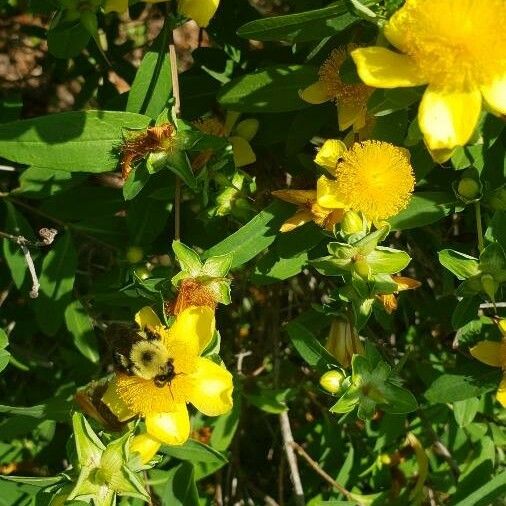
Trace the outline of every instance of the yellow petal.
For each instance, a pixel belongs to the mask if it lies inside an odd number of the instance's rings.
[[[346,207],[343,201],[339,191],[337,182],[323,176],[318,179],[317,184],[317,204],[325,208],[332,209],[340,209]]]
[[[482,86],[481,89],[486,104],[493,113],[497,115],[506,115],[506,75],[502,75],[495,80],[490,84],[486,86]]]
[[[122,399],[118,394],[117,389],[117,378],[118,377],[114,376],[109,383],[107,389],[102,397],[102,401],[118,419],[120,421],[125,421],[131,419],[138,414],[130,410],[126,403]]]
[[[365,121],[366,109],[362,105],[351,102],[342,102],[338,104],[338,120],[339,130],[343,131],[347,129],[351,126],[354,125],[354,130],[358,130],[365,125]]]
[[[424,94],[419,108],[418,117],[420,129],[424,136],[425,142],[430,150],[450,150],[458,146],[465,145],[473,133],[478,120],[481,108],[481,95],[478,89],[467,91],[448,92],[429,86]]]
[[[237,136],[232,136],[228,138],[230,143],[231,143],[233,151],[235,165],[239,168],[253,163],[256,161],[256,156],[251,146],[247,140],[241,137]]]
[[[502,344],[503,343],[489,340],[485,340],[480,342],[470,349],[471,355],[478,360],[488,365],[496,367],[501,367],[501,352]]]
[[[162,325],[158,317],[154,311],[151,307],[146,306],[141,309],[135,316],[135,320],[140,328],[146,328],[144,327],[154,328],[158,327]]]
[[[322,81],[318,81],[299,91],[299,95],[302,100],[311,104],[321,104],[327,102],[332,98],[328,94],[326,85]]]
[[[502,379],[499,385],[496,396],[497,400],[501,403],[502,406],[506,408],[506,374],[504,374]]]
[[[351,55],[356,65],[358,74],[364,83],[370,86],[380,88],[386,88],[409,87],[421,85],[426,83],[420,78],[420,73],[413,60],[409,57],[392,51],[382,47],[366,47],[353,50]]]
[[[208,359],[200,357],[197,363],[197,369],[191,377],[191,387],[188,393],[188,399],[199,411],[208,416],[217,416],[227,412],[232,408],[232,399],[233,383],[232,376],[226,368],[220,366]]]
[[[152,437],[147,433],[143,433],[134,437],[130,445],[130,453],[138,453],[141,461],[144,465],[151,461],[158,451],[161,445],[160,441]]]
[[[415,279],[407,277],[399,276],[392,276],[393,281],[398,284],[397,285],[397,291],[403,291],[413,289],[415,289],[421,286],[421,282]]]
[[[316,191],[312,190],[276,190],[271,192],[272,195],[282,200],[294,204],[301,205],[310,205],[311,203],[316,201]]]
[[[104,5],[104,11],[106,14],[112,12],[122,13],[126,11],[128,8],[128,0],[106,0],[105,4]]]
[[[386,39],[396,48],[403,52],[406,47],[405,41],[406,39],[406,32],[405,25],[402,21],[402,19],[399,19],[400,22],[396,21],[402,16],[398,16],[399,11],[397,11],[389,20],[384,27],[383,32]]]
[[[326,169],[331,173],[334,174],[336,167],[338,161],[346,151],[346,147],[344,143],[337,139],[327,139],[324,143],[319,150],[314,160],[317,164]]]
[[[240,137],[241,137],[249,142],[254,138],[258,131],[259,127],[259,121],[253,118],[249,118],[241,121],[237,125],[235,129],[235,133]]]
[[[194,20],[199,27],[207,27],[211,19],[218,8],[220,0],[178,0],[178,10],[181,14]]]
[[[178,404],[176,410],[171,412],[156,413],[146,416],[146,429],[149,435],[162,443],[170,445],[180,445],[186,442],[190,433],[190,422],[187,408],[185,404]]]
[[[214,334],[215,328],[215,321],[214,312],[210,307],[204,306],[193,306],[187,308],[177,315],[176,320],[170,328],[168,333],[167,344],[170,346],[173,341],[184,342],[188,350],[188,355],[197,354],[204,350],[211,340]]]
[[[310,210],[301,210],[296,212],[293,216],[287,219],[280,228],[280,232],[284,233],[289,232],[309,222],[313,221],[313,215]]]

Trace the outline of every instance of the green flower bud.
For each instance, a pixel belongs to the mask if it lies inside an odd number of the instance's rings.
[[[357,233],[362,232],[363,228],[363,221],[359,214],[353,211],[347,211],[344,215],[343,219],[341,223],[341,229],[345,235],[349,235]]]
[[[365,279],[370,275],[370,267],[366,259],[362,257],[358,258],[353,261],[353,267],[355,272],[360,276]]]
[[[140,266],[136,268],[135,267],[134,271],[137,276],[142,280],[149,278],[150,274],[149,270],[145,267],[144,266]]]
[[[458,194],[462,197],[467,200],[472,200],[476,198],[480,195],[481,189],[479,182],[473,178],[469,177],[463,177],[458,184]]]
[[[342,373],[336,370],[332,370],[327,372],[322,375],[319,381],[320,386],[326,391],[332,394],[334,394],[338,392],[345,377]]]
[[[144,252],[142,248],[137,246],[130,246],[127,250],[126,254],[126,258],[127,260],[130,264],[134,264],[138,263],[142,260],[144,256]]]

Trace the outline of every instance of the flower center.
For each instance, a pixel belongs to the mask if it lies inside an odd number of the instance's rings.
[[[387,35],[399,49],[411,56],[417,65],[421,74],[427,82],[452,89],[469,89],[481,84],[490,83],[494,76],[506,70],[506,3],[502,0],[409,0],[390,20],[385,29]]]
[[[345,48],[334,49],[328,58],[324,61],[319,70],[319,80],[324,83],[328,96],[333,98],[336,103],[350,103],[358,105],[364,105],[373,90],[371,88],[361,83],[351,84],[343,82],[340,75],[340,70],[350,51],[358,47],[354,44],[350,44]]]
[[[395,215],[407,205],[414,187],[414,179],[411,166],[409,162],[409,156],[405,150],[385,142],[375,141],[367,141],[362,143],[355,143],[349,151],[344,154],[342,161],[338,163],[336,171],[336,178],[343,200],[349,208],[355,211],[364,213],[367,218],[372,220],[385,219]]]

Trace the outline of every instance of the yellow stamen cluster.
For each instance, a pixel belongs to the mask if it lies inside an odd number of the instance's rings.
[[[343,82],[340,76],[340,70],[342,65],[348,56],[349,52],[355,49],[355,45],[351,44],[344,48],[333,49],[328,58],[324,61],[319,70],[319,80],[325,85],[328,95],[337,103],[360,104],[364,104],[371,93],[371,88],[361,83],[355,83],[351,84]]]
[[[194,122],[195,127],[199,129],[202,132],[206,134],[219,137],[223,137],[226,135],[226,131],[224,123],[215,117],[206,117],[198,120]]]
[[[347,151],[343,153],[342,159],[337,165],[335,174],[336,180],[341,196],[347,207],[357,212],[361,212],[370,219],[374,221],[388,218],[394,216],[407,206],[414,187],[415,181],[409,159],[409,154],[406,150],[385,142],[375,141],[366,141],[362,143],[356,143]]]
[[[474,84],[489,83],[493,76],[506,71],[506,59],[497,55],[506,45],[506,2],[502,0],[408,0],[402,9],[392,16],[385,28],[385,34],[392,43],[414,60],[424,81],[438,84],[443,87],[467,89]]]

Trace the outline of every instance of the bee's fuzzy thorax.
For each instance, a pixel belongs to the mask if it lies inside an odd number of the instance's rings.
[[[144,340],[134,343],[130,352],[130,359],[133,371],[136,375],[144,379],[150,380],[161,374],[165,374],[169,357],[168,353],[164,345],[159,341],[149,340],[151,341]]]

